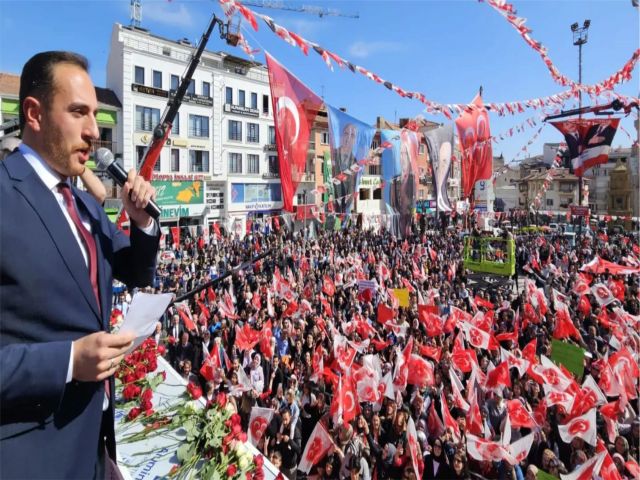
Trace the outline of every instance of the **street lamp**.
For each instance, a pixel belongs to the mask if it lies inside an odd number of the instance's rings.
[[[571,30],[573,33],[573,45],[578,46],[579,54],[579,84],[582,84],[582,46],[587,43],[588,39],[588,30],[590,26],[590,20],[586,19],[583,23],[582,27],[576,22],[571,25]],[[582,92],[583,91],[579,90],[579,107],[582,108]]]
[[[571,25],[571,30],[573,33],[573,45],[578,47],[579,54],[578,58],[579,76],[578,84],[582,85],[582,46],[588,42],[588,30],[590,26],[590,19],[585,19],[581,28],[577,22],[576,22]],[[581,175],[578,180],[579,192],[578,190],[579,200],[579,205],[582,206],[583,200],[583,180]],[[581,111],[582,107],[582,90],[578,89],[579,97],[579,119],[582,115]],[[579,219],[579,236],[582,232],[582,216]]]

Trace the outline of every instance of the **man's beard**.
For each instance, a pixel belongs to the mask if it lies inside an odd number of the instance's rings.
[[[52,166],[58,173],[66,177],[70,175],[70,156],[71,152],[65,147],[60,130],[53,121],[46,121],[47,127],[43,130],[44,141],[44,145],[48,156]]]

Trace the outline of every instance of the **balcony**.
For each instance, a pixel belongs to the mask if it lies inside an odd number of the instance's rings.
[[[279,172],[266,172],[262,174],[262,178],[265,179],[273,179],[280,178],[280,176]]]
[[[275,143],[272,143],[264,145],[264,151],[275,151],[277,150],[277,146]]]

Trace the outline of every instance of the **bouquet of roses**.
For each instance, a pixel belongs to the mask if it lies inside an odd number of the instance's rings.
[[[152,400],[153,392],[166,378],[166,373],[162,372],[155,375],[150,375],[157,370],[157,356],[166,354],[164,345],[159,345],[150,337],[142,343],[139,347],[124,358],[115,374],[117,387],[122,387],[122,397],[127,404],[131,404],[131,409],[127,416],[127,420],[132,420],[144,413],[147,417],[153,414]]]
[[[190,383],[185,393],[188,401],[173,406],[162,412],[157,412],[141,420],[145,428],[124,438],[123,442],[136,442],[148,438],[151,434],[169,436],[174,432],[180,435],[173,437],[176,441],[178,465],[174,465],[168,476],[176,478],[193,478],[194,472],[198,478],[219,480],[225,478],[232,480],[264,480],[264,474],[262,468],[264,460],[261,455],[253,455],[245,445],[247,434],[242,430],[240,416],[236,413],[231,413],[226,406],[226,396],[221,393],[203,409],[195,402],[202,394],[200,387]]]

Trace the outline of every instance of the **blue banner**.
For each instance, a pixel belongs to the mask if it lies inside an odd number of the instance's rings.
[[[358,193],[362,171],[357,171],[357,162],[367,157],[375,132],[375,128],[327,104],[329,127],[329,134],[331,157],[332,175],[342,180],[334,186],[334,199],[335,211],[339,213],[350,213],[353,203],[353,193]]]
[[[387,214],[391,214],[391,232],[397,236],[402,237],[408,234],[416,204],[418,178],[417,163],[419,140],[416,132],[405,130],[381,130],[381,146],[386,147],[383,152],[381,161],[382,165],[382,175],[384,182],[383,196],[386,206]]]

